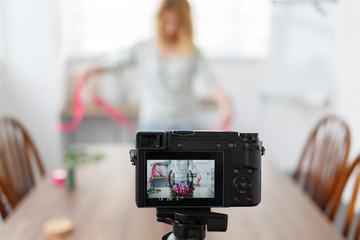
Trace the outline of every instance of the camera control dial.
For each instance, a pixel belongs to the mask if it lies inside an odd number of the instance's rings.
[[[247,177],[243,176],[236,177],[233,183],[234,188],[237,192],[241,194],[245,194],[247,193],[249,188],[251,188],[251,183],[249,179]]]

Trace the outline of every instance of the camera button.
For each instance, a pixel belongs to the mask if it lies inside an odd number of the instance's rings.
[[[240,182],[240,187],[242,188],[246,188],[247,187],[247,183],[245,182]]]
[[[241,194],[247,194],[248,191],[247,191],[249,187],[251,187],[250,181],[245,177],[243,176],[237,177],[234,181],[233,185],[236,191]]]
[[[231,149],[235,148],[235,146],[236,146],[234,142],[228,142],[227,145],[227,147]]]

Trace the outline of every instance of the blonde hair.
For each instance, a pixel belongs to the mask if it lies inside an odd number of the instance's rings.
[[[189,53],[194,50],[193,35],[193,28],[191,16],[191,11],[190,6],[187,0],[163,0],[161,3],[157,13],[156,20],[156,38],[158,45],[163,46],[166,42],[165,35],[163,29],[163,25],[162,27],[163,22],[162,18],[164,13],[167,11],[173,11],[177,15],[179,22],[179,26],[177,44],[180,51],[185,53]]]

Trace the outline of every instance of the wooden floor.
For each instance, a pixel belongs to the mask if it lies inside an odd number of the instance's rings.
[[[156,222],[155,209],[138,209],[135,204],[135,167],[130,164],[128,154],[131,145],[106,145],[89,147],[90,151],[97,152],[102,152],[106,155],[105,159],[95,164],[78,168],[76,172],[76,189],[69,193],[65,187],[55,187],[49,179],[41,183],[29,194],[15,211],[5,222],[0,231],[0,240],[10,240],[14,239],[23,240],[32,239],[39,240],[46,239],[42,232],[43,224],[50,219],[56,217],[68,217],[75,223],[75,231],[66,239],[87,240],[114,240],[160,239],[162,234],[170,230],[170,226]],[[208,232],[206,240],[217,239],[276,240],[308,239],[315,240],[344,239],[337,232],[331,223],[313,203],[296,185],[292,180],[277,170],[269,159],[264,158],[262,186],[263,199],[259,206],[247,208],[221,208],[212,210],[229,214],[228,231],[224,233]]]

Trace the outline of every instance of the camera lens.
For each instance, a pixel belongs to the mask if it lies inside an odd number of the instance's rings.
[[[155,135],[147,135],[142,137],[142,142],[141,142],[143,147],[153,147],[158,146],[157,140],[157,136]]]

